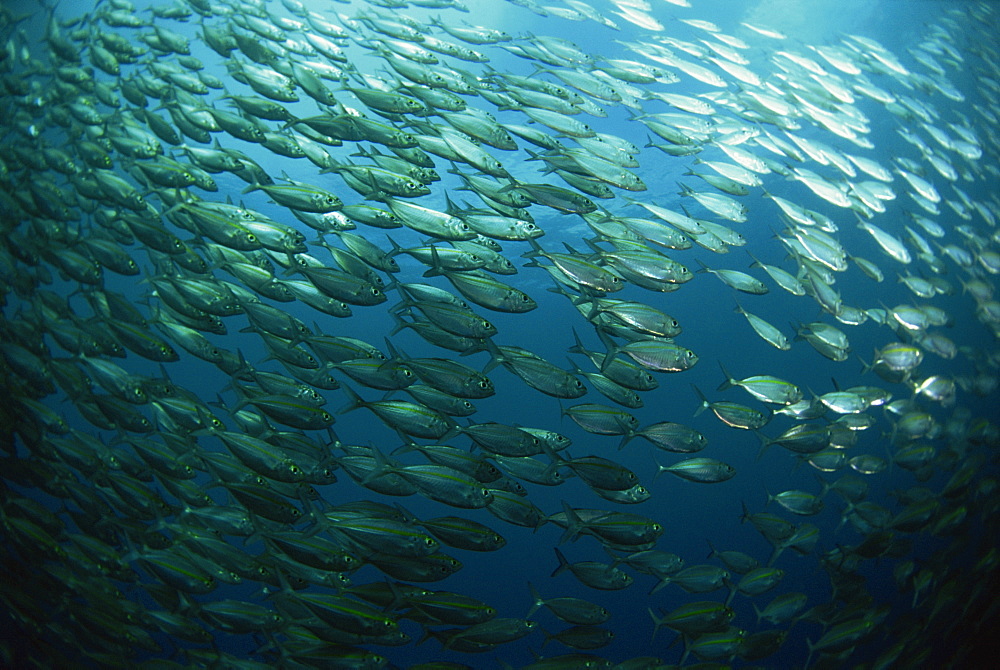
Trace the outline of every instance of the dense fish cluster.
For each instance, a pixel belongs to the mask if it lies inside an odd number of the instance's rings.
[[[998,9],[991,3],[946,4],[903,54],[853,32],[811,45],[757,21],[698,15],[695,0],[500,0],[177,1],[138,8],[129,0],[100,0],[86,12],[75,3],[1,10],[0,361],[4,382],[1,538],[4,667],[347,668],[974,667],[973,646],[996,620],[997,502],[1000,229]],[[526,29],[502,33],[484,17],[503,14]]]

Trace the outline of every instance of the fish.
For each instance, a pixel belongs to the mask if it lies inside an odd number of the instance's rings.
[[[991,6],[939,7],[895,23],[910,36],[905,53],[884,46],[873,29],[825,43],[760,14],[729,25],[713,6],[671,0],[673,17],[645,0],[616,0],[604,14],[585,3],[370,0],[334,8],[300,2],[223,4],[194,0],[144,9],[124,0],[100,0],[91,6],[0,9],[0,62],[5,88],[0,186],[0,359],[9,399],[2,409],[5,608],[15,636],[34,640],[30,663],[118,665],[182,655],[194,665],[471,663],[467,654],[489,652],[511,665],[535,642],[564,644],[572,652],[535,660],[531,667],[638,665],[787,661],[804,667],[870,660],[876,667],[925,665],[973,611],[985,610],[995,551],[952,541],[963,527],[993,523],[996,357],[999,206],[992,194],[996,85]],[[760,547],[736,529],[735,485],[719,488],[704,528],[655,481],[663,471],[698,483],[722,483],[735,473],[754,485],[741,514],[767,541]],[[757,303],[745,316],[760,338],[741,338],[733,316],[694,277],[695,262]],[[720,596],[694,596],[626,621],[634,582]],[[725,377],[714,402],[658,373],[699,377],[704,356],[716,357]],[[531,556],[547,544],[556,550],[556,572],[505,555]],[[800,348],[757,314],[781,315],[811,348]],[[901,266],[898,286],[870,259],[873,248]],[[694,539],[727,546],[690,566]],[[683,460],[662,466],[638,438]],[[664,626],[679,633],[683,645],[654,645]],[[620,594],[578,598],[580,585]],[[753,396],[746,405],[727,399],[735,386]],[[769,375],[733,377],[749,363]],[[550,614],[570,627],[541,630]],[[595,389],[608,403],[576,401]]]
[[[725,481],[735,476],[736,472],[732,465],[711,458],[697,457],[681,461],[669,466],[659,466],[657,474],[665,471],[687,480],[702,483],[717,483]]]
[[[738,302],[735,311],[743,315],[757,334],[765,341],[777,349],[784,351],[790,350],[791,346],[785,335],[772,325],[758,316],[746,311]]]
[[[725,379],[717,390],[723,390],[736,386],[742,388],[754,397],[762,401],[775,404],[790,405],[799,402],[803,396],[801,389],[785,380],[766,375],[757,375],[739,380],[731,377],[720,363]]]
[[[579,581],[589,587],[600,590],[620,590],[628,587],[632,582],[631,576],[614,567],[594,561],[585,561],[571,564],[558,548],[554,548],[559,562],[553,577],[569,569]]]
[[[761,295],[765,294],[769,291],[768,287],[759,280],[739,271],[724,269],[720,270],[710,268],[703,264],[700,272],[713,274],[730,287],[742,292],[755,295]]]

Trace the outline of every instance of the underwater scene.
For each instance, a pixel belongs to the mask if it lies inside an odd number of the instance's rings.
[[[0,5],[0,364],[5,394],[0,406],[0,668],[296,669],[995,668],[1000,556],[1000,375],[1000,167],[1000,4],[922,0],[20,0]]]

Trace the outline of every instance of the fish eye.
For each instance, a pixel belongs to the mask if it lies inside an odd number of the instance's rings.
[[[670,324],[674,327],[678,327],[679,325],[679,324],[676,320],[672,320]]]
[[[437,543],[436,542],[433,538],[427,537],[424,540],[424,544],[427,546],[433,546]]]
[[[328,421],[332,420],[333,417],[327,412],[323,412],[321,416],[321,417],[324,421]]]
[[[492,324],[489,322],[485,320],[481,322],[481,325],[485,328],[489,329],[493,328]]]
[[[292,508],[292,512],[291,513],[293,517],[297,517],[301,516],[301,511],[296,508]]]
[[[491,384],[488,380],[484,380],[479,382],[479,387],[485,389],[490,388]]]
[[[257,237],[253,234],[252,233],[248,233],[246,239],[249,242],[254,243],[257,241]]]
[[[404,377],[412,377],[413,375],[412,371],[408,369],[404,368],[402,373]]]
[[[288,471],[292,474],[296,475],[300,475],[303,471],[296,465],[293,464],[289,466]]]
[[[377,288],[373,287],[372,290],[372,294],[373,296],[377,296],[381,295],[381,291]]]

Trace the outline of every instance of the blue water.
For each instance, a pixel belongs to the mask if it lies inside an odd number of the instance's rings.
[[[749,243],[722,256],[700,248],[666,253],[694,270],[699,264],[750,272],[771,286],[764,297],[738,294],[711,275],[701,273],[674,293],[654,293],[631,286],[613,297],[645,302],[675,317],[684,328],[676,342],[697,352],[699,364],[683,373],[656,374],[660,389],[642,395],[646,406],[633,412],[642,426],[665,420],[688,424],[709,438],[702,454],[735,466],[737,477],[719,484],[697,484],[657,473],[657,462],[667,465],[684,457],[659,451],[639,437],[619,451],[619,437],[587,434],[560,411],[578,402],[608,402],[593,389],[580,400],[560,400],[538,393],[501,367],[489,374],[497,394],[476,402],[475,423],[491,421],[556,430],[572,438],[571,456],[603,455],[633,470],[653,496],[640,505],[618,505],[601,499],[576,477],[552,489],[525,483],[530,501],[548,515],[570,506],[632,512],[654,519],[666,528],[655,548],[679,554],[688,566],[719,561],[706,558],[710,548],[744,551],[766,564],[772,547],[749,523],[741,523],[741,508],[764,512],[767,492],[800,489],[819,493],[818,478],[829,483],[853,470],[822,474],[777,446],[759,456],[760,439],[751,432],[731,429],[700,408],[693,384],[713,401],[728,400],[763,408],[741,390],[715,391],[723,379],[719,362],[735,377],[772,374],[817,395],[863,383],[890,389],[894,398],[909,398],[911,389],[860,372],[874,350],[899,338],[872,320],[858,326],[839,325],[810,298],[788,295],[759,270],[749,270],[749,255],[794,272],[795,264],[773,234],[783,227],[777,206],[757,189],[741,199],[751,212],[746,223],[729,224],[679,195],[677,182],[711,191],[696,178],[684,177],[693,157],[673,158],[647,147],[636,170],[649,190],[629,195],[734,227]],[[459,573],[425,586],[472,596],[494,607],[500,617],[524,617],[530,606],[528,581],[546,597],[574,596],[600,603],[612,612],[613,642],[594,652],[613,662],[651,655],[676,664],[684,649],[673,630],[661,629],[651,642],[653,625],[646,608],[667,612],[694,600],[725,600],[727,590],[691,595],[672,585],[650,594],[656,580],[626,568],[636,581],[622,592],[589,590],[567,572],[552,578],[558,545],[571,562],[609,560],[599,543],[588,537],[560,545],[563,529],[548,523],[535,531],[506,524],[484,510],[458,510],[415,496],[393,499],[367,491],[340,470],[338,483],[318,489],[330,505],[364,499],[400,504],[420,519],[455,514],[487,524],[507,538],[503,550],[480,554],[442,548],[464,564]],[[812,56],[807,45],[839,44],[845,32],[877,40],[909,68],[920,68],[907,51],[966,2],[825,2],[692,0],[693,9],[657,2],[652,13],[666,26],[662,34],[694,42],[710,35],[676,19],[707,19],[752,45],[746,54],[761,75],[775,75],[770,58],[780,48]],[[567,299],[548,291],[553,282],[543,270],[521,267],[527,243],[504,242],[504,254],[520,267],[518,275],[501,278],[531,295],[539,308],[526,314],[504,314],[476,308],[498,328],[497,344],[522,346],[560,366],[570,359],[590,371],[590,363],[568,352],[577,330],[588,349],[604,350],[594,331]],[[620,32],[586,21],[544,17],[502,0],[468,0],[472,14],[409,7],[401,12],[423,23],[433,16],[504,30],[511,35],[562,36],[597,56],[643,60],[620,44],[651,35],[619,18]],[[877,262],[886,280],[876,285],[854,266],[835,277],[845,304],[866,308],[922,303],[897,281],[896,272],[921,272],[919,262],[905,268],[884,256],[870,236],[856,228],[855,214],[824,202],[801,184],[771,173],[763,178],[769,192],[831,216],[840,229],[836,236],[848,252]],[[735,595],[733,625],[753,633],[770,627],[756,624],[751,601],[762,607],[780,592],[806,592],[809,608],[830,602],[833,594],[821,560],[824,554],[865,539],[848,523],[840,527],[844,501],[831,491],[819,516],[795,518],[773,504],[765,508],[795,523],[807,521],[820,527],[820,543],[808,556],[785,551],[774,564],[786,573],[777,589],[754,598]],[[996,374],[996,339],[974,316],[977,303],[960,289],[966,274],[945,260],[954,292],[928,301],[951,314],[954,324],[940,330],[965,350],[950,362],[928,353],[918,375],[939,374],[957,378]],[[971,68],[948,69],[947,76],[967,97],[966,104],[907,90],[886,76],[870,77],[875,84],[936,106],[946,122],[968,118],[987,150],[978,164],[962,164],[972,179],[958,182],[970,198],[996,202],[996,145],[985,138],[994,131],[970,106],[989,102]],[[398,668],[431,661],[452,661],[478,668],[521,667],[543,656],[572,651],[536,632],[481,655],[461,654],[423,637],[419,625],[404,619],[400,625],[414,640],[402,647],[369,646]],[[957,535],[912,533],[913,546],[905,557],[953,579],[997,544],[992,507],[969,494],[970,521]],[[906,617],[926,615],[929,604],[914,612],[911,591],[898,589],[892,577],[898,558],[861,561],[857,572],[875,607],[889,606],[889,618],[840,668],[872,661],[906,634]],[[734,310],[737,302],[793,337],[792,322],[825,321],[849,334],[853,354],[841,364],[823,358],[802,340],[781,352],[761,340]],[[871,121],[869,152],[805,122],[799,134],[892,166],[894,157],[921,158],[896,132],[901,122],[879,103],[859,96],[855,107]],[[383,349],[393,323],[386,310],[397,298],[390,293],[389,302],[373,308],[357,307],[347,320],[324,316],[296,302],[281,305],[321,333],[356,337]],[[254,157],[275,179],[282,174],[332,190],[349,205],[363,201],[334,174],[321,175],[311,162],[278,157],[261,148],[218,133],[221,142]],[[165,365],[171,380],[211,402],[236,403],[227,375],[181,351],[181,361]],[[338,415],[333,430],[344,444],[374,445],[387,454],[399,446],[399,437],[362,409]],[[546,234],[539,241],[547,251],[563,251],[564,242],[580,252],[591,233],[580,217],[535,206],[530,211]],[[925,483],[894,466],[868,477],[869,500],[899,512],[893,492],[921,485],[938,493],[955,471],[944,468]],[[956,415],[966,428],[979,419],[996,422],[996,392],[981,398],[960,388],[954,408],[920,401],[942,426]],[[758,662],[766,668],[800,668],[823,631],[819,623],[796,623],[778,652]],[[229,197],[278,221],[303,228],[286,210],[271,203],[263,192],[240,195],[247,183],[230,174],[219,174],[217,194],[200,193],[208,200]],[[228,336],[212,338],[263,370],[282,372],[253,333],[241,333],[246,317],[227,317]],[[623,106],[607,106],[608,118],[586,118],[593,127],[643,146],[648,132]],[[893,422],[879,407],[870,409],[876,425],[861,434],[849,453],[888,457]],[[230,78],[220,58],[197,39],[198,21],[163,23],[191,38],[193,54],[234,92],[250,92]],[[897,199],[871,221],[904,237],[905,209],[916,210],[903,178],[895,177]],[[563,185],[555,175],[544,176],[524,152],[491,151],[518,180]],[[454,202],[478,201],[445,172],[449,166],[438,158],[437,170],[444,177],[419,204],[444,210],[446,189]],[[273,655],[259,651],[264,637],[217,635],[217,648],[243,658],[273,663]],[[493,70],[532,75],[532,64],[497,47],[471,45],[489,55]],[[403,248],[421,243],[422,236],[403,228],[386,231],[361,226],[355,231],[389,250],[388,236]],[[942,243],[965,244],[953,227],[967,223],[987,239],[993,232],[974,211],[972,223],[960,220],[942,201],[939,222],[950,230]],[[409,356],[452,356],[405,330],[390,339]],[[995,53],[996,44],[965,45],[962,36],[987,34],[956,17],[956,47],[982,71],[976,47]],[[105,286],[140,302],[151,290],[146,284],[105,272]],[[231,598],[267,602],[256,583],[222,587],[200,599]],[[446,279],[420,280],[423,265],[399,255],[400,281],[423,281],[451,289]],[[58,394],[45,400],[76,428],[97,434]],[[381,58],[351,46],[352,62],[361,72],[380,74]],[[661,90],[692,96],[715,90],[681,73],[679,82]],[[500,122],[526,123],[526,116],[468,97],[469,104],[491,111]],[[158,376],[159,366],[132,354],[119,363],[135,374]],[[319,11],[356,15],[366,3],[305,3]],[[771,42],[740,26],[745,21],[782,31],[789,39]],[[552,634],[567,627],[543,608],[530,618]],[[617,199],[598,202],[616,214],[642,216],[646,213]],[[384,580],[371,565],[349,576],[355,585]],[[287,107],[301,117],[317,113],[315,104],[300,92],[302,100]],[[64,1],[57,9],[59,17],[80,16],[92,8]],[[22,25],[27,35],[40,39],[45,27],[40,13]],[[762,431],[771,438],[792,425],[787,417],[777,417]],[[348,398],[341,391],[326,391],[328,410],[343,408]],[[11,482],[20,491],[59,511],[59,502]],[[129,585],[123,596],[156,607],[140,588]],[[479,352],[457,360],[481,369],[490,359]],[[926,166],[944,198],[954,197],[944,180]],[[68,295],[76,284],[58,280],[49,288]],[[39,11],[34,3],[4,3],[14,11]],[[18,301],[11,297],[3,316],[16,321]],[[354,142],[330,151],[338,160],[353,152]],[[704,159],[726,160],[718,148],[705,148]],[[31,53],[43,59],[43,43],[29,40]],[[177,643],[156,635],[168,657]],[[134,253],[146,273],[154,272],[144,253]],[[478,72],[479,65],[452,61],[456,67]],[[611,3],[594,0],[592,6],[610,13]],[[677,111],[653,101],[650,112]],[[267,8],[287,16],[280,2],[270,2]],[[264,550],[259,542],[245,549],[256,556]],[[457,436],[449,443],[466,447],[469,439]],[[310,253],[327,260],[326,251],[310,247]],[[983,473],[995,476],[995,457]],[[366,400],[381,394],[362,388]],[[755,665],[736,659],[734,668]],[[403,462],[422,462],[411,454]]]

